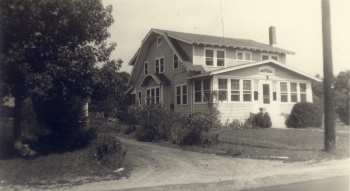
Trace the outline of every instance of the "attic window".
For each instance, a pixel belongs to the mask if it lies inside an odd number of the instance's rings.
[[[278,55],[272,54],[262,54],[261,57],[262,60],[266,60],[271,59],[278,61],[279,59]]]
[[[157,46],[163,45],[162,44],[162,38],[163,37],[159,36],[157,38]]]
[[[225,59],[226,51],[223,49],[217,49],[219,50],[213,49],[205,49],[205,65],[208,66],[219,66],[224,67],[225,65]]]
[[[251,51],[246,51],[240,50],[238,51],[237,52],[236,59],[238,60],[242,60],[251,61],[252,55],[251,57],[252,53]]]

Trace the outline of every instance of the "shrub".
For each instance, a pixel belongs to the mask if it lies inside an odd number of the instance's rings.
[[[267,112],[265,113],[257,113],[253,118],[251,122],[251,124],[255,127],[266,128],[270,128],[272,126],[272,122],[270,117],[268,113]]]
[[[322,119],[323,117],[319,107],[312,103],[305,102],[301,103],[298,103],[293,106],[291,113],[289,117],[286,121],[287,128],[288,127],[298,128],[313,127],[320,127],[322,124]]]
[[[122,144],[118,138],[114,136],[109,134],[102,133],[97,136],[97,138],[92,141],[90,147],[90,152],[93,159],[100,161],[102,165],[103,165],[112,170],[117,169],[123,166],[125,158],[126,152],[127,151],[122,148]]]

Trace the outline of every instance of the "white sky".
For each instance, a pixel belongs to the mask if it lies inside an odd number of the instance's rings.
[[[287,55],[287,65],[312,75],[323,74],[321,11],[321,0],[221,0],[225,37],[251,39],[263,43],[268,44],[268,30],[269,26],[276,26],[277,46],[297,53],[294,55]],[[112,54],[111,58],[116,59],[121,58],[124,62],[122,66],[121,71],[131,72],[131,67],[128,63],[139,47],[143,38],[147,35],[151,28],[155,28],[182,32],[202,34],[216,36],[222,36],[223,32],[220,13],[220,0],[103,0],[104,5],[113,5],[113,15],[115,22],[109,29],[111,34],[110,42],[116,42],[118,45],[116,49]],[[350,70],[350,28],[349,24],[350,14],[350,0],[331,0],[332,45],[333,51],[333,71],[335,75],[344,70]]]

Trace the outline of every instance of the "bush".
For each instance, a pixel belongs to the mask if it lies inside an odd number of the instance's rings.
[[[90,147],[90,153],[94,160],[97,160],[101,162],[101,164],[112,170],[117,169],[123,166],[124,164],[126,152],[127,151],[122,148],[122,144],[118,138],[114,136],[109,134],[102,133],[97,136],[97,138],[92,141]]]
[[[313,127],[320,127],[322,124],[323,115],[318,106],[312,103],[304,102],[302,103],[298,103],[293,106],[291,113],[289,117],[286,121],[287,128],[288,127],[298,128]]]
[[[270,117],[268,113],[267,112],[265,113],[260,113],[260,112],[256,114],[250,122],[252,125],[252,126],[256,127],[265,128],[270,128],[272,126],[272,122]],[[249,122],[250,121],[246,122],[249,123]]]

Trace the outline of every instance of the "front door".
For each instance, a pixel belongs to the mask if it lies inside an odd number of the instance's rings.
[[[264,106],[265,104],[269,104],[271,103],[270,88],[270,84],[262,84],[263,86],[263,102]]]
[[[275,86],[276,86],[272,81],[268,80],[262,80],[261,82],[260,80],[259,99],[259,107],[264,108],[266,108],[266,111],[270,113],[278,113],[279,111],[280,110],[276,100],[273,96],[276,88]]]

